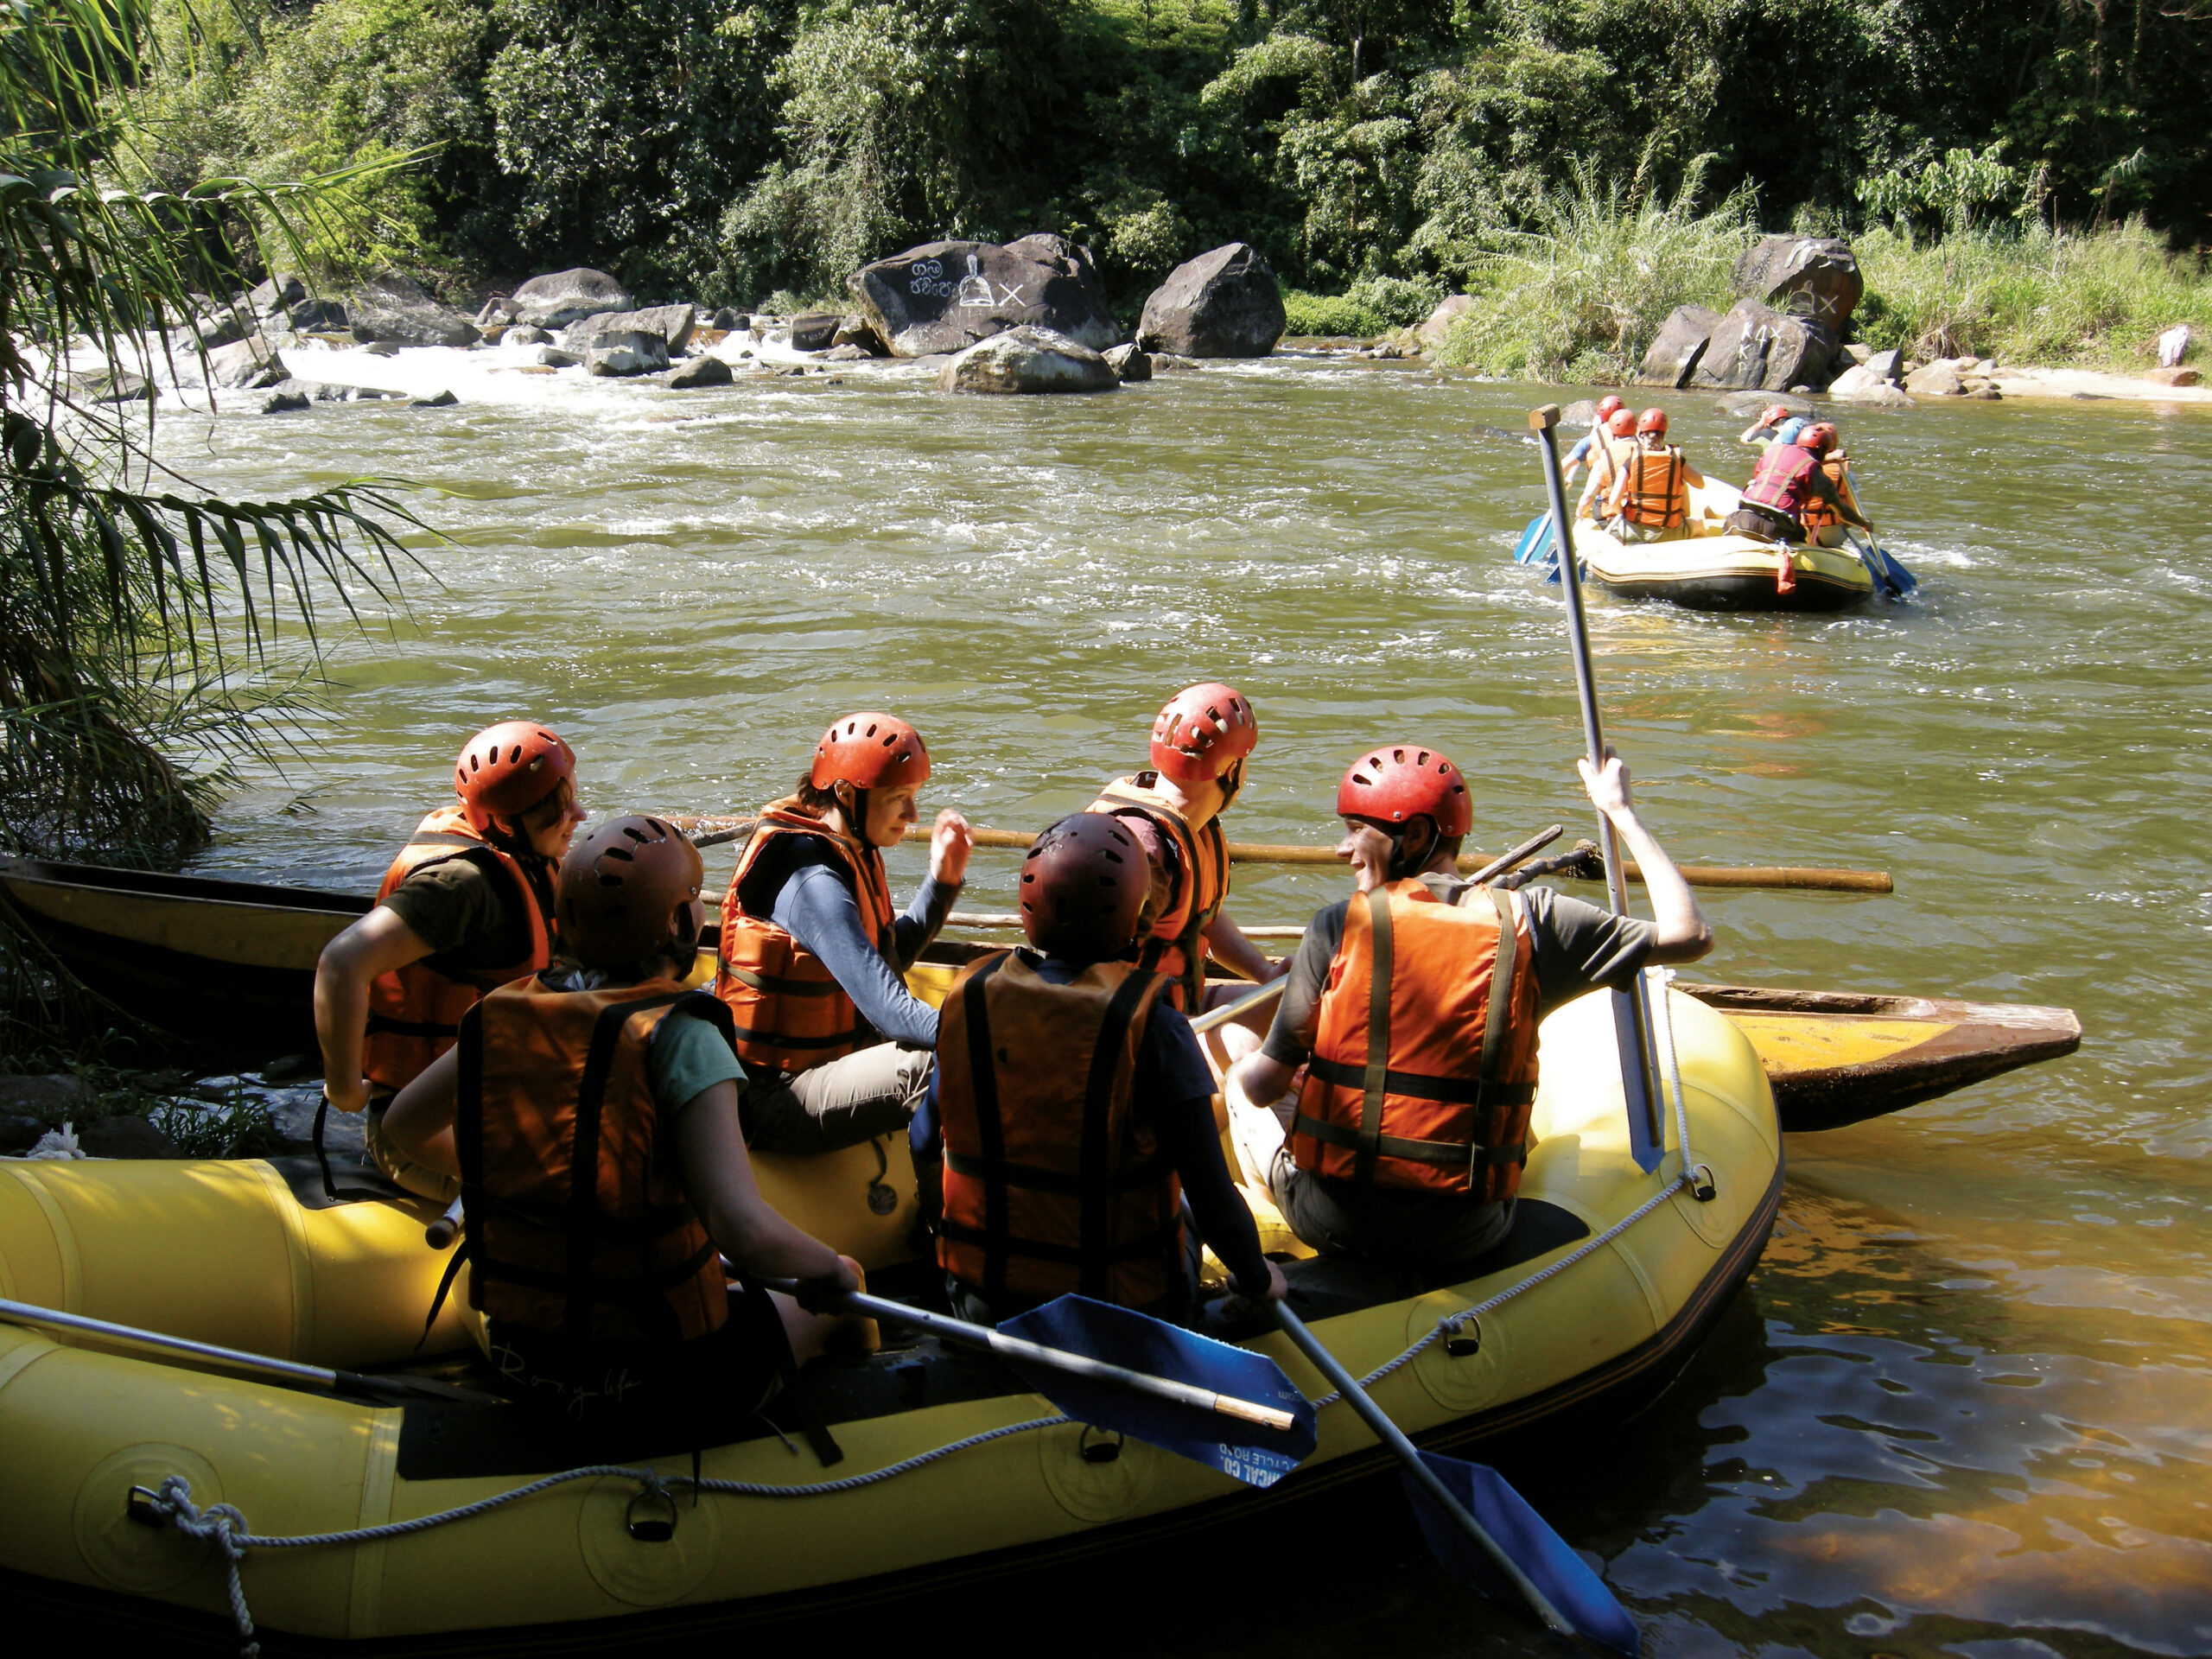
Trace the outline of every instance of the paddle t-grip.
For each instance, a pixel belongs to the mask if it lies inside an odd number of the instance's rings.
[[[1288,1432],[1294,1427],[1295,1420],[1291,1413],[1230,1396],[1217,1395],[1214,1398],[1212,1409],[1218,1414],[1280,1432]]]

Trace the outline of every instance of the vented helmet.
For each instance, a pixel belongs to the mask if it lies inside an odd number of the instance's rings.
[[[646,961],[677,940],[685,924],[677,918],[698,900],[704,874],[700,853],[681,832],[657,818],[632,815],[613,818],[575,843],[562,862],[556,888],[556,918],[563,950],[588,966],[620,968]]]
[[[1020,879],[1020,912],[1025,934],[1033,946],[1047,953],[1090,961],[1110,959],[1123,954],[1135,938],[1141,911],[1149,892],[1152,868],[1146,851],[1117,818],[1102,813],[1079,813],[1060,820],[1037,837],[1024,859]]]
[[[523,721],[495,724],[472,738],[455,760],[455,788],[468,821],[480,834],[490,830],[494,817],[516,817],[537,805],[575,775],[575,755],[564,740],[537,722]]]
[[[1160,709],[1151,731],[1150,757],[1154,771],[1179,782],[1205,782],[1221,779],[1254,750],[1257,741],[1256,721],[1249,702],[1235,689],[1221,683],[1205,683],[1182,690]]]
[[[1471,804],[1462,772],[1448,758],[1433,749],[1413,745],[1395,745],[1370,750],[1347,770],[1337,793],[1336,810],[1339,817],[1372,820],[1379,823],[1402,824],[1424,815],[1432,820],[1440,836],[1450,838],[1465,836],[1471,825]]]

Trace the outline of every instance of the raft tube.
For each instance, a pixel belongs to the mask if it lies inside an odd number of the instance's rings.
[[[1577,521],[1573,537],[1586,580],[1624,600],[1666,600],[1687,607],[1718,611],[1832,612],[1862,603],[1874,594],[1874,581],[1854,550],[1802,544],[1784,545],[1720,531],[1721,521],[1740,504],[1740,491],[1718,480],[1690,488],[1689,535],[1676,541],[1628,543],[1588,520]],[[1791,586],[1783,592],[1781,580],[1786,569]]]
[[[131,1493],[181,1476],[194,1505],[232,1504],[258,1537],[339,1535],[306,1548],[249,1547],[238,1568],[241,1593],[264,1630],[368,1643],[449,1632],[439,1650],[537,1643],[562,1625],[612,1643],[675,1622],[730,1624],[941,1582],[951,1565],[1014,1564],[1202,1522],[1231,1522],[1382,1461],[1370,1434],[1341,1404],[1321,1409],[1315,1455],[1267,1491],[1132,1440],[1109,1462],[1085,1456],[1085,1433],[1014,1379],[920,1347],[810,1367],[803,1384],[844,1454],[827,1470],[757,1421],[702,1453],[703,1476],[750,1488],[681,1499],[668,1537],[632,1535],[636,1478],[598,1472],[429,1529],[365,1540],[346,1535],[493,1499],[567,1466],[560,1455],[518,1435],[505,1407],[429,1402],[393,1406],[226,1375],[15,1324],[0,1332],[0,1564],[23,1588],[86,1617],[231,1619],[226,1563],[214,1546],[130,1517]],[[1459,1283],[1408,1286],[1320,1260],[1289,1263],[1294,1298],[1323,1341],[1357,1375],[1400,1362],[1372,1390],[1396,1422],[1434,1447],[1539,1444],[1641,1405],[1674,1377],[1760,1255],[1782,1191],[1782,1140],[1758,1055],[1724,1015],[1678,992],[1668,999],[1683,1081],[1693,1180],[1673,1122],[1657,1169],[1643,1173],[1630,1156],[1608,998],[1587,996],[1546,1019],[1532,1153],[1512,1235]],[[0,1163],[0,1294],[13,1299],[325,1366],[402,1368],[437,1350],[473,1361],[467,1319],[449,1302],[422,1351],[416,1344],[446,1257],[424,1243],[425,1205],[398,1201],[327,1202],[306,1163]],[[914,1180],[901,1139],[809,1160],[758,1157],[764,1192],[793,1220],[891,1279],[912,1232]],[[692,1472],[689,1446],[645,1446],[622,1463],[680,1483]],[[1276,1332],[1248,1337],[1317,1399],[1326,1385]],[[950,1446],[961,1447],[886,1478],[869,1478]],[[1441,1340],[1440,1320],[1478,1314]]]

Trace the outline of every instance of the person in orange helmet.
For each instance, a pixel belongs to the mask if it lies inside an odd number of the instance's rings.
[[[554,943],[553,876],[585,814],[576,802],[574,751],[556,734],[534,721],[493,725],[469,740],[454,762],[454,802],[426,816],[383,878],[375,907],[326,945],[318,962],[312,1001],[326,1078],[314,1137],[321,1154],[324,1109],[368,1113],[363,1135],[369,1156],[390,1179],[419,1195],[448,1202],[456,1189],[449,1179],[413,1165],[382,1133],[384,1110],[392,1096],[452,1046],[461,1017],[491,989],[545,968]],[[335,1190],[325,1162],[325,1187]]]
[[[1667,444],[1668,417],[1662,409],[1644,410],[1636,421],[1636,446],[1621,456],[1616,482],[1608,496],[1602,517],[1614,522],[1615,532],[1624,542],[1643,543],[1676,540],[1690,534],[1688,489],[1704,485],[1703,474],[1688,463],[1681,448]]]
[[[1572,448],[1565,460],[1562,471],[1563,482],[1571,482],[1578,467],[1586,464],[1594,467],[1599,463],[1592,452],[1607,444],[1610,436],[1608,424],[1612,415],[1624,407],[1624,401],[1617,395],[1609,395],[1596,403],[1589,431]]]
[[[1592,518],[1594,506],[1611,493],[1618,476],[1621,461],[1635,448],[1636,414],[1623,406],[1612,411],[1607,418],[1604,443],[1592,450],[1592,472],[1577,505],[1577,518]]]

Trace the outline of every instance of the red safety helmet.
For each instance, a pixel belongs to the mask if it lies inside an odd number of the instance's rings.
[[[587,966],[620,968],[646,962],[681,939],[685,928],[696,929],[701,915],[690,909],[700,897],[704,869],[699,852],[685,836],[662,820],[632,814],[611,819],[575,844],[562,862],[556,887],[556,918],[563,950]]]
[[[1607,429],[1611,435],[1618,437],[1628,437],[1633,435],[1636,428],[1637,416],[1624,406],[1613,411],[1608,418]]]
[[[1423,815],[1432,819],[1440,837],[1463,837],[1471,826],[1471,804],[1462,772],[1448,758],[1432,749],[1408,745],[1373,750],[1349,768],[1337,791],[1336,811],[1341,817],[1400,825]]]
[[[1220,779],[1254,750],[1257,741],[1256,721],[1249,701],[1233,688],[1219,682],[1191,685],[1171,698],[1156,716],[1151,733],[1150,757],[1154,771],[1179,782],[1205,782]]]
[[[1826,423],[1819,423],[1806,426],[1796,436],[1796,444],[1824,456],[1839,442],[1839,432],[1834,425]]]
[[[1594,420],[1601,423],[1606,422],[1614,412],[1624,407],[1624,400],[1617,396],[1609,395],[1597,404],[1594,412]]]
[[[929,778],[931,766],[921,736],[910,724],[896,717],[877,712],[859,712],[843,717],[831,724],[815,750],[809,783],[823,790],[842,782],[861,790],[919,785]]]
[[[575,776],[575,755],[569,745],[554,732],[533,721],[519,721],[493,725],[472,738],[456,759],[454,785],[468,823],[480,834],[491,830],[494,817],[515,817],[534,808]]]
[[[1656,433],[1663,436],[1667,431],[1669,423],[1667,415],[1662,410],[1654,407],[1644,410],[1637,418],[1636,429],[1637,434]]]
[[[1024,932],[1033,946],[1047,953],[1091,961],[1109,959],[1124,953],[1136,937],[1141,912],[1150,891],[1151,867],[1147,854],[1119,820],[1109,815],[1085,812],[1065,817],[1038,836],[1024,859],[1020,882],[1020,911]]]
[[[1762,427],[1772,427],[1791,417],[1793,412],[1787,405],[1777,404],[1770,406],[1760,414],[1758,424]]]

